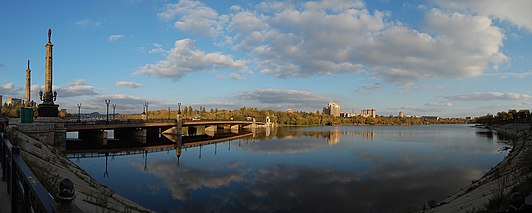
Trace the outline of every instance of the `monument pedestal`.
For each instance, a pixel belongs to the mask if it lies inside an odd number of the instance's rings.
[[[38,105],[38,109],[39,117],[58,117],[59,110],[58,109],[59,105],[44,103]]]

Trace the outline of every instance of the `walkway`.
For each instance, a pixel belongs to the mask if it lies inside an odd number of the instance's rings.
[[[0,213],[10,213],[11,211],[11,199],[8,194],[7,191],[7,185],[6,181],[0,181]]]

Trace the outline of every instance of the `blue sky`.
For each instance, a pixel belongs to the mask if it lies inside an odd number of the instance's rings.
[[[332,0],[310,1],[166,1],[160,0],[70,1],[20,1],[0,2],[0,96],[24,98],[26,60],[31,59],[32,81],[32,99],[38,102],[38,92],[44,85],[44,59],[48,28],[52,29],[52,40],[54,44],[53,83],[58,93],[57,104],[71,112],[77,112],[76,104],[82,103],[82,112],[105,112],[105,99],[110,99],[119,113],[137,113],[142,111],[144,102],[150,102],[150,109],[177,109],[177,103],[223,109],[246,107],[281,110],[316,111],[332,100],[338,102],[345,113],[374,107],[380,115],[397,115],[400,110],[409,115],[436,115],[446,117],[476,116],[511,109],[532,109],[531,83],[532,2],[528,0],[500,1],[493,0],[365,1]]]

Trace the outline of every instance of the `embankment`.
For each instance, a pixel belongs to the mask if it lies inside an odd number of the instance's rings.
[[[40,142],[20,132],[15,129],[11,129],[14,135],[13,139],[19,143],[21,156],[30,167],[41,183],[52,193],[54,193],[52,190],[62,178],[68,178],[72,180],[75,186],[76,199],[73,201],[83,212],[154,212],[137,204],[123,197],[109,189],[95,180],[81,168],[72,162],[62,153],[53,147],[45,143]]]
[[[473,212],[486,209],[486,205],[492,198],[509,196],[510,190],[515,186],[528,180],[532,173],[531,163],[532,153],[532,125],[527,123],[513,123],[508,124],[491,125],[487,127],[495,131],[498,135],[502,135],[514,139],[507,142],[512,147],[508,155],[499,164],[494,167],[482,177],[460,191],[444,200],[435,207],[426,212]]]

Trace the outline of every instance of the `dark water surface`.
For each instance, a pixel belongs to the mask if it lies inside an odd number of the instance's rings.
[[[436,125],[432,126],[390,126],[278,128],[249,137],[221,143],[183,149],[178,160],[175,149],[165,151],[109,157],[103,157],[71,159],[96,179],[118,193],[144,206],[160,212],[406,212],[410,209],[421,207],[426,201],[443,199],[476,180],[503,159],[508,153],[498,151],[503,145],[492,135],[481,130],[462,125]]]

